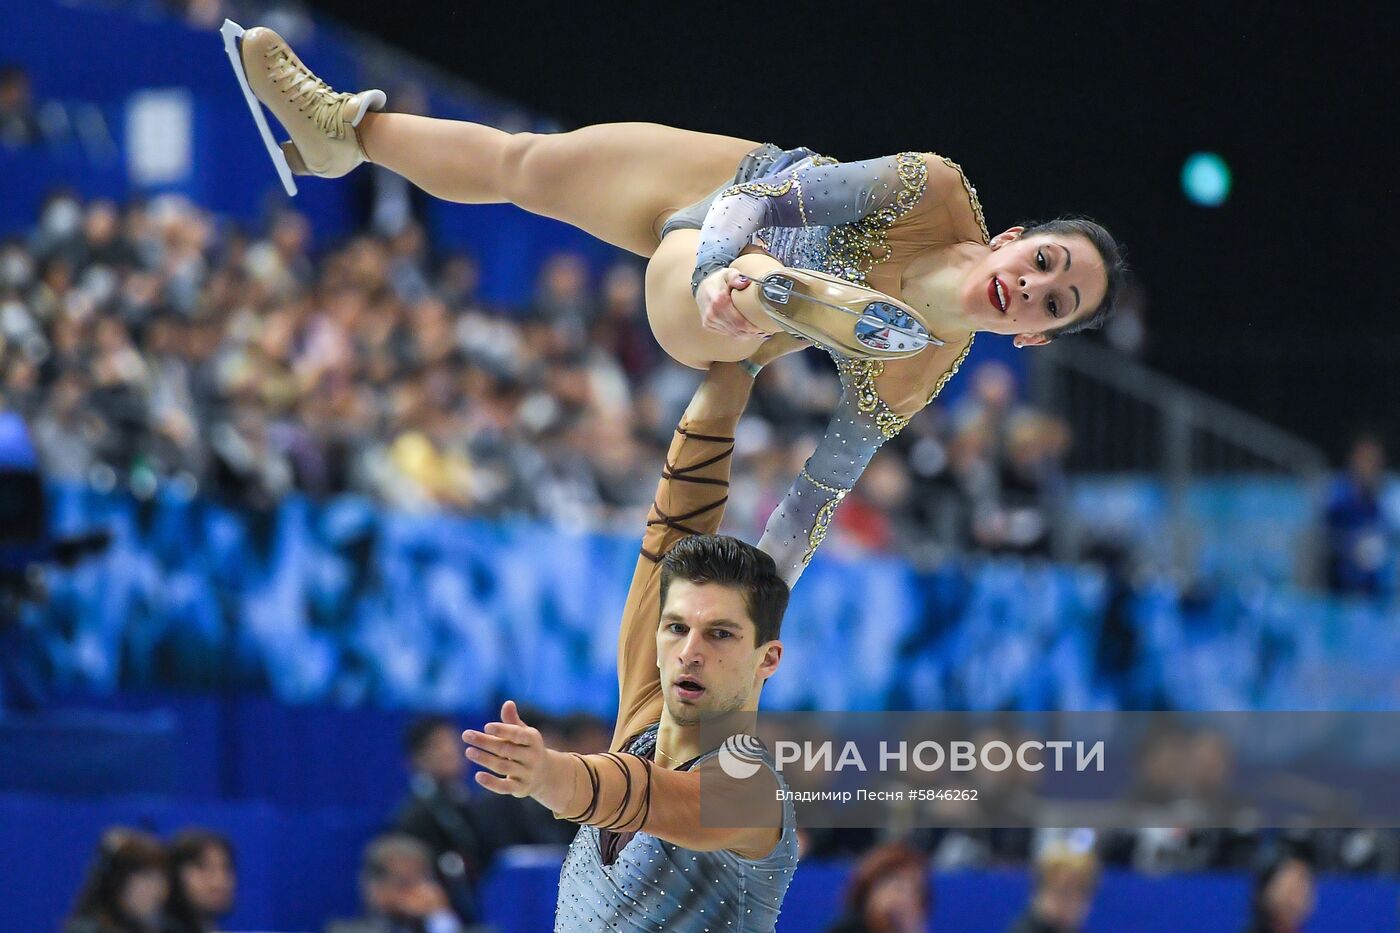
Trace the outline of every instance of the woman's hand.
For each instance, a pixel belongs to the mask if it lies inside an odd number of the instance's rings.
[[[741,273],[731,268],[724,268],[712,273],[701,282],[695,296],[704,327],[728,336],[744,338],[765,336],[765,332],[755,327],[736,307],[731,292],[748,288],[753,282]]]

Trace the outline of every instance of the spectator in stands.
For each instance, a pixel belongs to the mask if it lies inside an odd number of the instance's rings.
[[[643,277],[641,268],[636,262],[619,262],[608,270],[602,284],[600,310],[589,335],[589,345],[602,349],[617,360],[630,380],[638,380],[656,366],[660,350],[650,332],[643,301]]]
[[[360,887],[365,915],[357,920],[336,921],[327,925],[325,933],[465,933],[466,929],[453,911],[446,893],[433,873],[431,852],[420,840],[401,834],[386,834],[375,839],[365,848],[360,875]]]
[[[17,149],[38,143],[41,139],[41,129],[33,108],[32,92],[28,74],[22,67],[15,65],[0,66],[0,148]]]
[[[1378,437],[1365,433],[1355,440],[1350,451],[1347,470],[1335,480],[1328,494],[1325,515],[1328,579],[1329,589],[1336,593],[1372,596],[1379,594],[1388,582],[1385,573],[1391,554],[1391,531],[1380,499],[1384,486],[1385,450]]]
[[[1026,556],[1032,555],[1046,557],[1051,555],[1053,529],[1064,487],[1062,464],[1069,445],[1069,431],[1065,422],[1039,412],[1024,412],[1012,418],[1006,430],[1004,457],[999,469],[997,551]]]
[[[933,893],[924,856],[912,849],[897,843],[878,846],[867,853],[856,866],[846,893],[847,914],[836,924],[828,929],[828,933],[925,933],[933,908]]]
[[[1250,919],[1244,933],[1299,933],[1315,908],[1315,884],[1312,866],[1301,854],[1289,851],[1277,856],[1255,877]]]
[[[164,914],[169,894],[167,854],[157,839],[145,833],[116,826],[104,834],[86,880],[64,929],[66,933],[164,933]]]
[[[169,844],[170,894],[167,910],[167,933],[212,933],[219,929],[219,920],[232,912],[236,890],[236,872],[232,845],[228,839],[212,831],[201,829],[188,829],[177,835]]]
[[[603,719],[590,713],[578,712],[560,717],[557,722],[560,744],[555,747],[562,751],[584,755],[606,752],[611,744],[612,727]]]
[[[589,287],[589,274],[587,266],[582,257],[574,253],[562,252],[548,258],[541,269],[538,288],[532,309],[533,314],[548,322],[568,328],[580,327],[591,322],[595,315],[595,303]]]
[[[1045,848],[1036,858],[1033,870],[1034,886],[1031,901],[1026,913],[1011,927],[1009,933],[1079,933],[1090,910],[1099,880],[1099,865],[1092,851],[1083,851],[1061,841]]]
[[[411,771],[409,793],[396,810],[393,823],[397,832],[416,838],[429,848],[440,881],[457,915],[467,923],[477,920],[476,885],[492,853],[472,810],[472,800],[464,781],[467,765],[457,727],[449,719],[439,716],[425,716],[411,723],[405,734],[404,745]]]
[[[1017,397],[1016,378],[1010,367],[999,361],[993,360],[981,364],[971,373],[970,390],[954,408],[954,423],[960,430],[975,424],[988,433],[995,460],[1000,458],[1012,418],[1026,410]]]

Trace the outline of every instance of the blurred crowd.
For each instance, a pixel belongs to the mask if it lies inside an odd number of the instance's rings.
[[[294,491],[317,497],[356,492],[404,509],[443,509],[490,517],[531,517],[568,525],[633,528],[652,491],[672,429],[700,377],[660,353],[646,323],[640,262],[622,260],[595,279],[582,257],[562,252],[545,261],[528,307],[490,307],[478,297],[478,267],[467,255],[433,256],[421,225],[410,219],[333,244],[316,244],[302,215],[279,209],[258,232],[238,229],[175,195],[121,205],[58,191],[48,198],[32,233],[0,243],[0,404],[27,417],[49,477],[150,495],[209,496],[259,510]],[[975,548],[991,552],[1049,553],[1069,434],[1062,421],[1022,405],[1011,370],[992,361],[962,377],[972,386],[955,407],[929,409],[879,455],[841,512],[834,536],[862,549]],[[739,439],[731,526],[754,535],[820,436],[839,387],[829,359],[815,350],[781,360],[762,376]]]
[[[1315,874],[1378,867],[1342,863],[1323,833],[1252,833],[1246,843],[1223,847],[1200,839],[1221,834],[1160,829],[1098,835],[1087,830],[875,833],[869,830],[798,830],[803,859],[842,858],[852,865],[838,917],[827,933],[920,933],[932,929],[938,874],[970,867],[1030,869],[1032,884],[1027,903],[1006,933],[1077,933],[1085,928],[1104,867],[1130,867],[1151,875],[1212,868],[1246,872],[1255,878],[1249,917],[1240,919],[1242,933],[1298,933],[1315,909]],[[577,830],[531,799],[489,794],[471,782],[456,722],[435,714],[412,721],[403,735],[408,788],[360,854],[358,916],[326,919],[324,933],[489,933],[481,879],[500,865],[557,863]],[[187,829],[166,843],[133,827],[114,827],[103,834],[64,933],[211,933],[234,911],[237,889],[236,855],[229,839],[206,829]],[[1187,771],[1229,779],[1228,752],[1213,732],[1168,730],[1143,747],[1141,784],[1129,796],[1135,802],[1178,808],[1221,805],[1223,786],[1184,787],[1179,778]],[[551,716],[529,709],[550,747],[586,754],[607,749],[611,733],[605,721],[586,714]],[[1005,803],[1019,791],[986,771],[982,789]],[[1194,760],[1200,767],[1182,767],[1182,760]]]

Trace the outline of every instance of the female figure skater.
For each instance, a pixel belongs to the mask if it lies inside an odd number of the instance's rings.
[[[1054,337],[1103,324],[1124,269],[1117,246],[1105,229],[1086,219],[1066,219],[989,235],[975,191],[956,164],[932,153],[911,153],[846,164],[810,152],[652,124],[599,124],[560,134],[507,133],[484,125],[383,112],[383,92],[337,93],[309,71],[277,33],[261,27],[246,31],[233,65],[292,136],[280,148],[294,172],[337,178],[367,159],[394,171],[438,198],[463,203],[509,203],[563,221],[648,259],[645,300],[653,333],[670,356],[691,367],[748,360],[770,335],[785,331],[815,340],[835,356],[844,390],[825,437],[769,522],[759,547],[772,555],[791,586],[827,533],[836,508],[877,449],[937,395],[965,358],[977,330],[1013,336],[1017,347],[1044,345]]]

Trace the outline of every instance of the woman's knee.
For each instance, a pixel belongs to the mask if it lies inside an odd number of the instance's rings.
[[[506,199],[527,211],[552,216],[552,209],[557,207],[557,192],[569,181],[569,167],[560,140],[561,134],[541,134],[529,132],[521,132],[510,135],[504,146],[499,165],[498,186]]]

